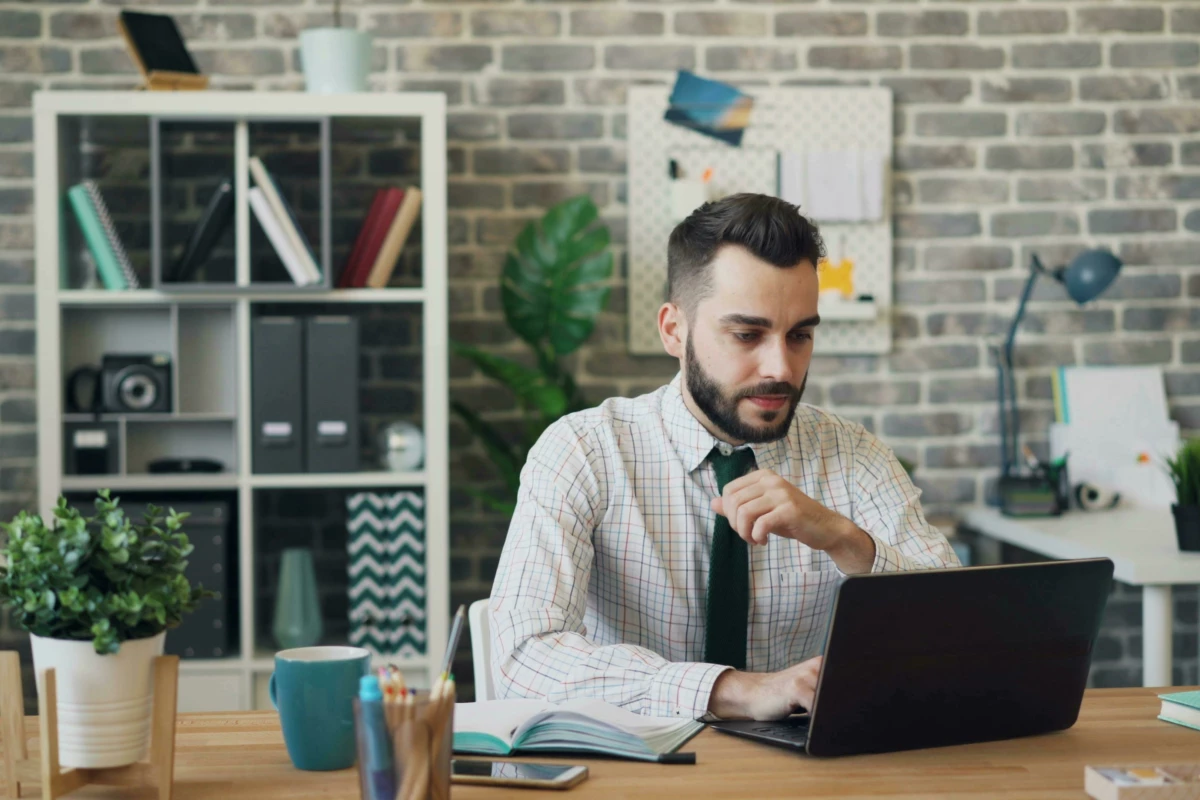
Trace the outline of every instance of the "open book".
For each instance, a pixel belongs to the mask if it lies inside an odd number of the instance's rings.
[[[556,751],[589,752],[637,760],[656,761],[660,756],[674,752],[704,727],[695,720],[641,716],[600,700],[573,700],[558,705],[539,700],[499,700],[473,703],[458,703],[455,708],[453,748],[457,753],[487,755],[508,755],[518,751]]]

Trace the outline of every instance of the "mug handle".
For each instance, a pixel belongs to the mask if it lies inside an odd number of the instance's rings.
[[[278,711],[278,708],[276,696],[276,673],[272,672],[269,682],[268,690],[270,700],[274,710]]]

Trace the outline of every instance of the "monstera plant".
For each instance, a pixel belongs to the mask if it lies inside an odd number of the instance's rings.
[[[609,229],[598,222],[598,212],[590,197],[585,195],[570,198],[550,208],[540,220],[530,222],[519,234],[505,259],[500,284],[503,310],[507,324],[532,352],[532,366],[454,341],[452,350],[472,361],[483,374],[507,387],[519,401],[523,425],[518,437],[508,437],[461,402],[453,402],[452,409],[482,443],[505,484],[501,493],[475,492],[490,508],[510,514],[515,508],[520,472],[529,449],[548,426],[565,414],[588,406],[562,359],[586,342],[609,298],[608,281],[612,272]]]

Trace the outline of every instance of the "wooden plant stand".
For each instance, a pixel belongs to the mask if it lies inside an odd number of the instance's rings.
[[[159,656],[154,659],[152,721],[149,761],[113,768],[74,768],[63,772],[59,761],[55,669],[42,670],[42,688],[38,696],[41,760],[30,759],[26,745],[19,654],[14,651],[0,652],[0,719],[3,734],[7,797],[21,798],[21,782],[40,781],[42,800],[54,800],[84,785],[95,784],[114,786],[156,786],[158,800],[168,800],[172,797],[179,656]]]

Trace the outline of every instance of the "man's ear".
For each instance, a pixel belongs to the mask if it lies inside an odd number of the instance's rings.
[[[686,316],[682,308],[668,301],[661,306],[658,315],[658,328],[662,342],[667,353],[672,356],[682,360],[685,352],[685,344],[688,333]]]

